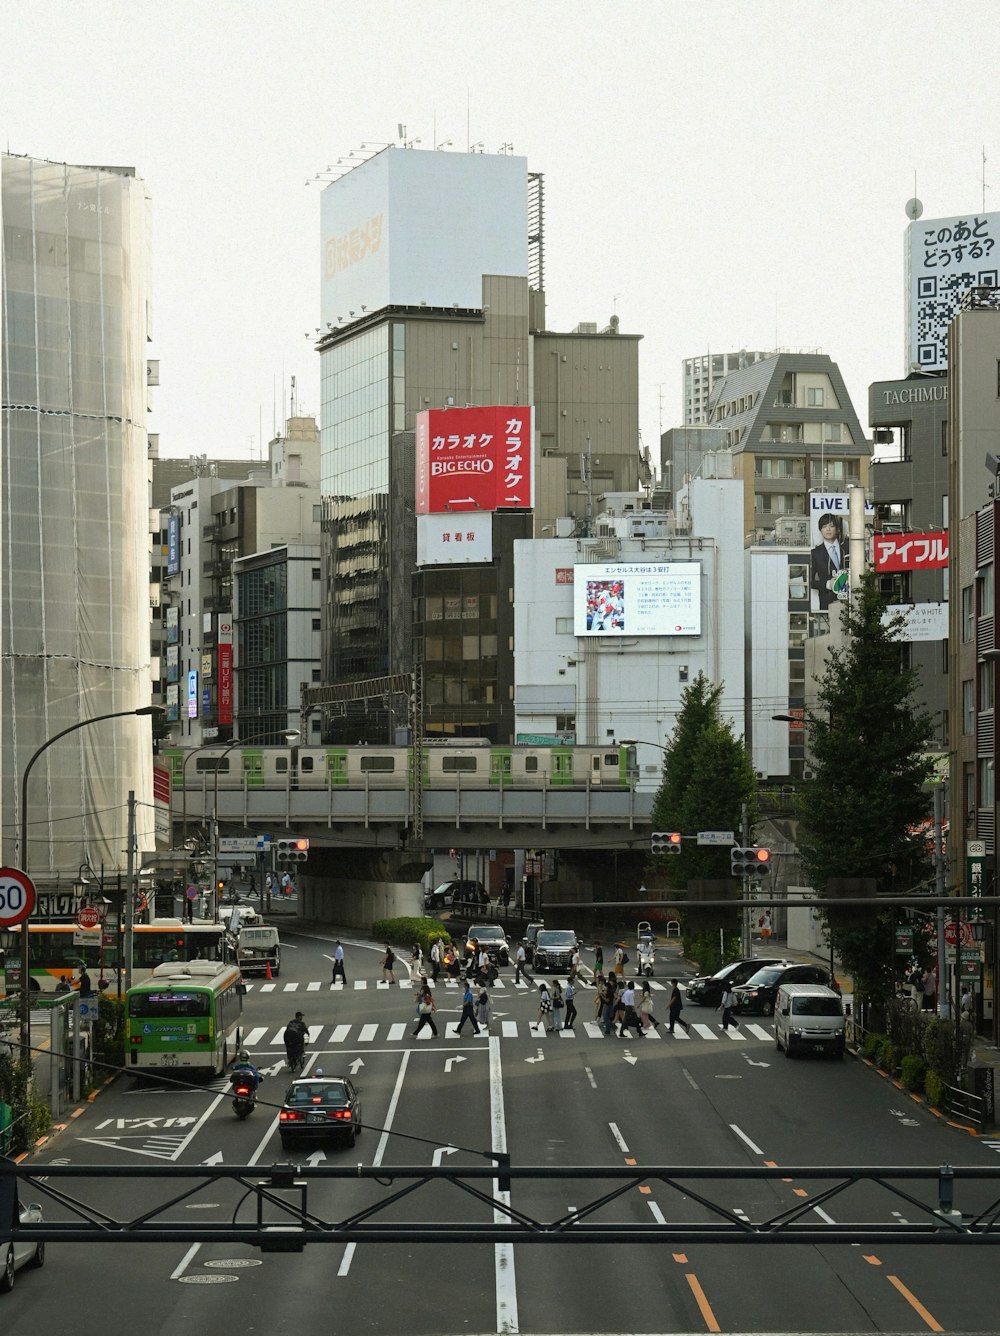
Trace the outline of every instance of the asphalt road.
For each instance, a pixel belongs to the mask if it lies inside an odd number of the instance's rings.
[[[223,1083],[175,1090],[121,1078],[88,1105],[36,1156],[36,1164],[268,1164],[285,1158],[276,1131],[277,1108],[286,1084],[279,1032],[297,1008],[312,1027],[308,1061],[328,1073],[351,1071],[363,1095],[364,1132],[353,1150],[332,1145],[300,1157],[313,1163],[391,1166],[490,1164],[490,1152],[506,1148],[516,1166],[665,1165],[997,1165],[1000,1143],[956,1132],[855,1060],[787,1060],[775,1051],[768,1021],[723,1035],[717,1013],[690,1006],[691,1037],[606,1039],[590,1030],[593,993],[582,991],[578,1029],[571,1035],[536,1033],[536,990],[512,988],[512,970],[503,971],[490,1036],[446,1036],[461,1007],[457,989],[437,989],[439,1038],[410,1039],[414,1006],[409,987],[377,986],[381,946],[346,941],[348,988],[330,989],[333,941],[285,934],[281,978],[251,983],[244,1014],[251,1053],[267,1074],[254,1116],[242,1124],[234,1117]],[[50,1245],[44,1271],[19,1273],[13,1294],[0,1298],[0,1314],[10,1331],[109,1326],[151,1335],[216,1328],[274,1333],[540,1333],[851,1332],[996,1332],[996,1252],[989,1248],[822,1245],[645,1245],[602,1242],[576,1245],[436,1244],[317,1244],[296,1255],[261,1254],[237,1244]],[[707,1220],[711,1214],[693,1198],[697,1189],[739,1219],[802,1209],[814,1219],[879,1221],[915,1218],[906,1202],[868,1184],[809,1208],[826,1187],[819,1180],[734,1179],[677,1188],[655,1179],[597,1210],[594,1221]],[[481,1222],[493,1219],[495,1207],[445,1183],[433,1183],[392,1206],[393,1219]],[[581,1180],[514,1181],[513,1208],[548,1221],[596,1199],[610,1184]],[[370,1183],[338,1179],[309,1184],[309,1207],[337,1218],[372,1201]],[[241,1209],[229,1183],[172,1209],[174,1220],[229,1219]],[[116,1178],[90,1185],[102,1207],[137,1209],[151,1186]]]

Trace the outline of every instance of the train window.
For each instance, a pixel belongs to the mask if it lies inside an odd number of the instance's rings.
[[[196,758],[195,767],[198,772],[212,772],[219,771],[224,774],[229,773],[230,767],[230,762],[228,757],[223,758],[208,756],[200,756]]]
[[[393,772],[395,768],[395,757],[380,755],[361,756],[361,764],[360,768],[362,772]]]
[[[305,755],[300,755],[299,760],[299,767],[301,772],[306,773],[312,773],[314,769],[314,757]]]
[[[534,773],[538,771],[539,767],[539,758],[536,756],[528,756],[524,758],[524,768],[526,773]]]
[[[619,754],[617,753],[606,753],[603,758],[603,763],[605,766],[616,767],[620,764],[620,759]]]
[[[286,774],[289,768],[287,756],[280,755],[275,757],[275,772],[278,774]]]
[[[446,756],[442,757],[442,769],[444,773],[455,772],[475,772],[478,767],[478,758],[473,756]]]

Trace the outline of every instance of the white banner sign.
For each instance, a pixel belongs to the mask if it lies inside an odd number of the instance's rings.
[[[492,562],[493,557],[492,534],[492,513],[473,511],[462,513],[444,513],[422,514],[417,516],[417,565],[463,564]]]
[[[948,603],[926,603],[924,604],[891,606],[883,615],[883,624],[888,625],[896,615],[902,615],[905,623],[901,629],[902,640],[910,641],[930,641],[947,639],[948,633]]]

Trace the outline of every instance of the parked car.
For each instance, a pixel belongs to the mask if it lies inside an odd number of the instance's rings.
[[[724,985],[734,986],[743,983],[764,966],[785,963],[778,958],[759,957],[749,960],[744,959],[732,962],[722,967],[713,974],[696,976],[686,984],[686,996],[688,1000],[700,1005],[716,1007],[721,998]]]
[[[770,1016],[774,1013],[777,992],[780,986],[793,983],[831,985],[831,977],[828,970],[816,965],[786,963],[763,967],[741,985],[733,987],[734,1011],[739,1014],[754,1014]]]
[[[8,1242],[0,1256],[0,1292],[8,1292],[13,1288],[16,1272],[23,1267],[42,1267],[45,1259],[45,1242],[19,1242]],[[17,1203],[18,1218],[21,1225],[41,1223],[42,1219],[42,1207],[36,1203],[25,1204]]]
[[[484,885],[480,881],[466,879],[446,881],[441,883],[432,890],[424,891],[424,908],[429,909],[438,909],[454,905],[485,906],[488,902],[488,894]]]
[[[571,930],[552,930],[542,928],[537,934],[533,948],[533,967],[540,972],[557,973],[568,973],[572,963],[573,954],[578,949],[578,940],[575,932]]]
[[[335,1138],[344,1139],[352,1147],[361,1131],[361,1105],[359,1092],[347,1076],[327,1076],[315,1073],[310,1077],[295,1079],[286,1091],[279,1115],[279,1132],[282,1147],[286,1150]]]
[[[486,949],[492,963],[497,966],[506,966],[509,962],[509,944],[502,927],[498,924],[480,924],[470,926],[467,936],[466,949],[467,956],[478,950]]]

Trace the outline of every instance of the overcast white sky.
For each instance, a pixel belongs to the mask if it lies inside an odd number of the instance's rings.
[[[422,147],[509,144],[546,178],[546,283],[550,329],[619,315],[623,332],[640,334],[640,429],[655,459],[659,431],[681,422],[681,358],[714,348],[821,348],[839,363],[864,426],[869,381],[903,374],[905,204],[916,188],[930,218],[981,209],[984,147],[988,210],[1000,210],[1000,94],[995,61],[996,9],[989,3],[711,1],[707,3],[514,0],[272,4],[144,0],[26,0],[5,9],[0,114],[4,143],[13,152],[77,163],[131,164],[148,184],[153,201],[155,355],[162,364],[152,423],[165,455],[244,455],[270,437],[290,375],[298,377],[300,411],[319,413],[318,356],[303,334],[319,325],[319,187],[304,182],[359,144],[394,140],[401,121]]]

